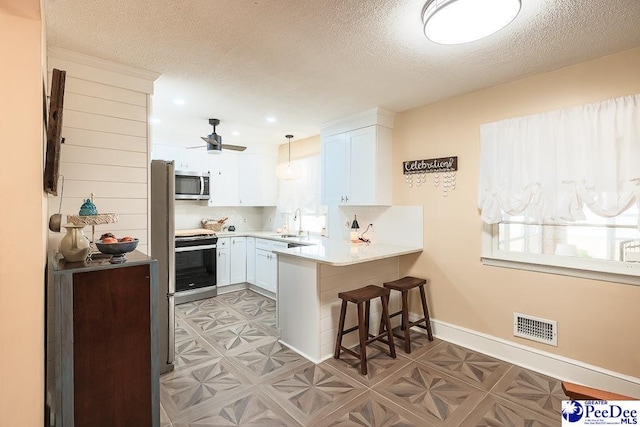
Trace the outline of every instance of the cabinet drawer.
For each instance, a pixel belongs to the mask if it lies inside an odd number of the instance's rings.
[[[274,242],[270,240],[264,239],[256,239],[256,249],[262,249],[266,250],[271,251]]]
[[[287,242],[283,242],[275,241],[273,242],[272,243],[272,249],[278,248],[279,249],[285,249],[289,247]]]
[[[217,247],[220,248],[228,248],[230,244],[230,238],[219,238],[217,242]]]

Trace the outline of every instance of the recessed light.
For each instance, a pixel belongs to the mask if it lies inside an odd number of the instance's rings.
[[[185,100],[183,99],[174,99],[173,103],[174,102],[177,105],[183,105],[185,104]]]
[[[234,136],[238,136],[241,134],[237,131],[233,131],[232,134]]]
[[[267,116],[266,121],[270,123],[274,123],[276,120],[276,118],[274,117],[268,117]]]

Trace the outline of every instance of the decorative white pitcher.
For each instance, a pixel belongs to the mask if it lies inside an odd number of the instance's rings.
[[[68,223],[63,225],[67,232],[60,242],[60,249],[64,258],[68,262],[75,262],[84,261],[87,257],[89,251],[90,243],[87,237],[82,233],[85,225]]]

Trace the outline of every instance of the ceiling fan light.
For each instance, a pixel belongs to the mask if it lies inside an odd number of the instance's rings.
[[[211,142],[207,141],[207,152],[210,154],[217,154],[221,152],[222,150],[222,139],[220,135],[217,135],[215,132],[207,136],[208,139],[212,141],[216,141],[216,143],[215,144]]]
[[[221,145],[217,145],[213,144],[207,142],[207,152],[210,154],[217,154],[221,153],[222,149]]]
[[[461,44],[477,40],[491,35],[505,27],[515,19],[521,8],[521,0],[427,0],[422,12],[422,19],[424,26],[424,32],[427,38],[436,43],[443,44]]]

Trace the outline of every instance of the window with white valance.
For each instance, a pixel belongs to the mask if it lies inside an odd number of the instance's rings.
[[[321,165],[320,156],[316,155],[296,160],[292,160],[291,164],[301,170],[301,178],[293,180],[279,180],[279,195],[277,205],[277,213],[284,216],[283,221],[288,221],[290,228],[297,224],[293,224],[293,215],[298,207],[301,211],[303,224],[303,228],[308,231],[320,233],[321,229],[326,226],[326,208],[321,203]]]
[[[532,254],[562,254],[586,258],[600,258],[612,261],[623,261],[622,243],[635,239],[640,240],[640,95],[634,95],[576,107],[481,125],[481,156],[478,205],[484,224],[501,224],[493,227],[494,253],[514,252],[509,246],[509,235],[517,235],[529,244],[518,246],[517,252]],[[567,241],[567,236],[576,234],[577,227],[592,227],[582,234],[597,234],[594,230],[600,226],[603,235],[598,242],[586,243],[582,237],[573,243]],[[601,251],[605,245],[611,245],[612,250]],[[593,257],[595,252],[609,255]]]

